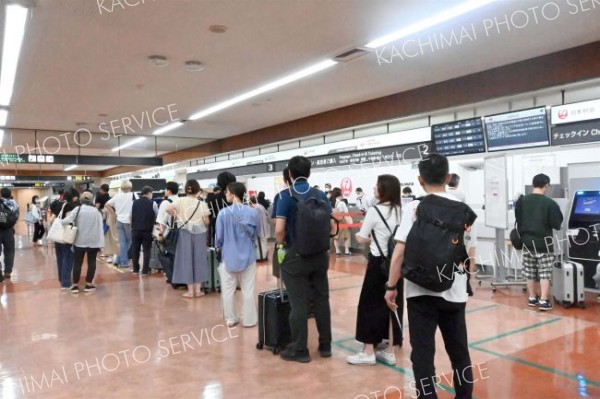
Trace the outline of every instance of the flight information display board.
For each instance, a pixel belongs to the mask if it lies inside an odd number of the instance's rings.
[[[454,155],[468,154],[485,152],[485,144],[482,118],[478,117],[469,119],[433,125],[432,128],[432,133],[435,149],[437,153],[447,156]]]
[[[487,146],[489,152],[515,149],[550,145],[548,120],[546,107],[530,109],[484,117]]]

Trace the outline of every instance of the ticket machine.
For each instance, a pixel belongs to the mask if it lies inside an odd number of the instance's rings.
[[[567,248],[568,258],[582,264],[584,268],[584,286],[587,291],[591,291],[600,292],[600,191],[596,190],[592,191],[576,191],[574,195],[569,216],[567,223],[567,234],[568,244]]]

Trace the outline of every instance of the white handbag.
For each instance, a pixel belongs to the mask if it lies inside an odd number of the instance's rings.
[[[59,214],[54,220],[48,232],[47,238],[51,241],[57,243],[64,243],[64,231],[65,227],[62,223],[64,208],[67,203],[63,204],[63,205]]]
[[[65,244],[74,244],[77,235],[78,229],[76,225],[79,213],[81,209],[81,204],[78,208],[73,224],[71,224],[64,226],[63,239]]]

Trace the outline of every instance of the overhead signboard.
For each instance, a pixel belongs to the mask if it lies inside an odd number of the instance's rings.
[[[401,145],[427,142],[431,140],[431,127],[421,128],[386,134],[342,141],[314,146],[294,149],[250,157],[224,161],[191,167],[187,169],[188,173],[207,171],[222,170],[250,165],[275,163],[279,161],[286,161],[295,156],[304,156],[309,158],[314,157],[337,153],[397,146]]]
[[[551,141],[553,146],[563,145],[578,144],[600,141],[600,119],[585,121],[561,125],[558,125],[552,128]]]
[[[312,165],[312,169],[335,168],[350,168],[357,166],[368,164],[378,167],[393,166],[397,166],[404,163],[409,165],[414,161],[427,157],[433,147],[433,143],[429,141],[424,143],[419,143],[374,149],[369,149],[330,154],[314,157],[308,157]],[[282,171],[287,165],[289,158],[275,162],[270,162],[243,166],[236,168],[228,168],[222,170],[229,170],[237,176],[276,172]],[[214,178],[220,170],[200,171],[186,175],[188,179],[205,179]]]
[[[120,165],[143,166],[163,166],[162,158],[158,157],[153,158],[131,157],[107,156],[93,156],[71,155],[60,155],[18,154],[0,153],[0,164],[26,163],[43,164],[47,164],[51,163],[55,164],[88,165]]]
[[[551,123],[555,125],[572,123],[587,120],[600,119],[600,99],[581,102],[551,107]]]

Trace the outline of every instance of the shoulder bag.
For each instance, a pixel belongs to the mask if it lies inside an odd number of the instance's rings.
[[[523,196],[521,195],[518,199],[515,205],[515,227],[511,230],[510,235],[510,240],[513,247],[517,250],[522,250],[524,245],[522,238],[518,230],[518,224],[520,217],[520,210]]]
[[[383,261],[380,266],[381,271],[386,278],[389,276],[392,255],[395,244],[394,237],[398,229],[399,225],[396,225],[394,229],[392,230],[376,205],[373,206],[379,215],[381,219],[389,231],[391,235],[388,239],[387,248],[388,246],[388,255],[386,256],[383,255],[384,253],[376,237],[375,231],[376,230],[372,229],[371,234],[372,238],[376,245],[380,253],[380,256],[383,257]]]
[[[58,243],[65,243],[64,239],[65,227],[62,223],[62,221],[65,205],[66,207],[67,202],[65,202],[62,207],[58,215],[54,220],[48,232],[47,238],[51,241]]]
[[[81,207],[84,205],[80,205],[78,208],[73,224],[71,224],[64,226],[64,230],[63,237],[64,243],[69,244],[74,244],[78,232],[77,221]]]

